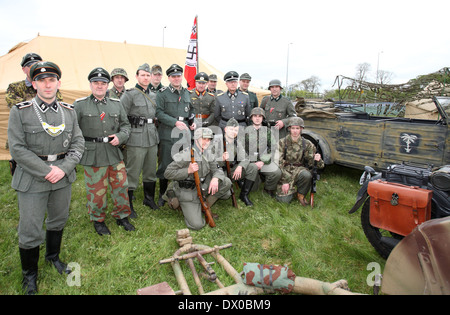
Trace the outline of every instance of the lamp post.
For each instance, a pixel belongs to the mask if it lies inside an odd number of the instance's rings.
[[[289,64],[289,55],[290,45],[292,45],[292,43],[290,43],[288,44],[287,55],[287,62],[286,79],[286,95],[288,98],[289,94],[288,80]]]
[[[379,51],[381,52],[378,52],[377,62],[377,66],[376,79],[376,83],[378,83],[379,75],[379,62],[380,54],[384,52],[383,51]]]

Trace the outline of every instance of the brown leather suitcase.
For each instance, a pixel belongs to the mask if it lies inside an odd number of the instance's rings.
[[[431,218],[431,203],[433,191],[420,188],[416,186],[408,186],[396,183],[388,182],[380,180],[370,181],[368,188],[368,193],[370,197],[370,222],[372,226],[387,230],[400,235],[407,236],[417,226]]]

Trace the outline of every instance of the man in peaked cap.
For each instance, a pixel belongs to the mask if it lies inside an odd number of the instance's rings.
[[[215,123],[214,115],[215,103],[215,95],[206,91],[206,86],[209,79],[208,74],[201,72],[195,75],[196,88],[191,91],[191,100],[194,110],[196,120],[196,124],[203,127],[207,127]]]
[[[189,92],[186,88],[182,87],[182,76],[183,70],[178,64],[172,64],[166,71],[170,83],[168,87],[164,87],[157,93],[156,100],[157,106],[156,115],[160,123],[159,127],[160,145],[160,162],[157,172],[157,176],[160,180],[160,196],[157,205],[162,206],[165,202],[162,196],[167,188],[168,181],[164,176],[165,170],[172,160],[172,148],[175,144],[189,146],[190,134],[190,130],[195,130],[195,123],[189,125],[189,118],[194,115],[194,109],[192,105]],[[179,147],[177,146],[174,150],[176,151]],[[172,132],[174,132],[174,136],[172,138]]]
[[[207,84],[207,92],[214,94],[216,96],[221,93],[223,93],[223,91],[222,90],[218,90],[216,89],[217,85],[217,75],[215,74],[210,74],[209,76],[209,80]]]
[[[59,258],[63,232],[68,218],[71,198],[71,185],[76,179],[75,167],[79,163],[84,150],[84,140],[72,105],[57,101],[56,94],[60,86],[61,70],[55,63],[47,61],[41,61],[31,66],[29,77],[38,94],[30,100],[14,105],[10,112],[8,128],[8,138],[11,156],[17,164],[13,175],[11,187],[17,191],[20,216],[18,230],[19,248],[23,278],[23,289],[26,294],[37,294],[37,285],[39,249],[45,238],[46,244],[46,251],[45,260],[52,263],[60,274],[70,272]],[[46,232],[43,231],[43,223],[46,218]]]
[[[156,125],[156,91],[152,91],[151,86],[151,70],[148,64],[145,63],[138,68],[136,76],[137,82],[136,86],[128,90],[121,98],[121,102],[128,116],[131,126],[131,133],[126,145],[126,165],[129,182],[129,187],[128,191],[133,217],[138,215],[134,212],[133,201],[133,195],[139,184],[140,176],[142,172],[142,177],[144,192],[144,197],[143,204],[154,210],[159,209],[154,200],[157,180],[156,174],[159,137]]]
[[[163,88],[163,86],[161,82],[163,73],[162,70],[161,66],[157,64],[156,64],[151,67],[151,73],[150,84],[149,86],[151,91],[156,93],[157,92],[161,89]]]
[[[124,94],[125,90],[125,83],[130,80],[129,79],[126,71],[122,68],[114,68],[111,72],[111,80],[113,84],[112,88],[108,90],[107,95],[108,97],[113,98],[120,99],[120,97]]]
[[[194,230],[199,230],[205,226],[205,220],[202,214],[201,205],[197,193],[194,177],[194,172],[197,171],[201,181],[202,190],[206,191],[206,202],[211,207],[219,199],[228,199],[231,195],[230,190],[231,186],[231,182],[224,174],[223,170],[219,168],[214,155],[209,148],[213,135],[212,129],[207,128],[197,128],[194,133],[194,143],[193,147],[195,163],[191,163],[191,149],[187,148],[180,152],[174,155],[174,160],[166,168],[164,175],[167,179],[172,180],[167,191],[165,198],[169,200],[169,207],[175,208],[181,207],[187,227]]]
[[[242,91],[247,93],[249,96],[250,104],[251,108],[259,107],[258,106],[258,100],[256,94],[256,93],[249,91],[249,88],[252,77],[247,73],[245,73],[240,76],[239,83],[239,87],[238,89]]]
[[[36,96],[36,91],[32,85],[32,81],[30,77],[30,69],[33,64],[37,62],[42,60],[41,56],[35,53],[28,53],[23,56],[21,63],[22,70],[26,76],[24,80],[12,83],[8,87],[6,91],[6,97],[5,97],[7,104],[10,108],[16,104],[19,103],[30,100]],[[62,99],[62,97],[58,90],[57,94],[57,98],[60,102]]]
[[[217,95],[216,99],[215,118],[219,125],[223,130],[230,118],[235,118],[244,129],[247,125],[247,119],[250,115],[251,110],[249,97],[248,94],[237,89],[239,76],[237,72],[233,71],[230,71],[225,74],[224,79],[227,85],[228,91]]]
[[[131,213],[129,200],[127,191],[128,187],[127,175],[122,152],[118,146],[127,141],[130,133],[130,125],[125,111],[119,100],[108,98],[106,94],[110,80],[110,74],[104,69],[99,67],[93,69],[88,76],[91,91],[91,95],[75,101],[74,105],[80,127],[84,135],[86,149],[80,162],[84,167],[84,176],[87,194],[87,204],[90,220],[94,222],[94,229],[100,235],[109,235],[110,231],[105,223],[107,204],[107,193],[109,185],[114,207],[112,214],[118,225],[123,226],[125,230],[132,231],[136,228],[128,221],[128,217]]]

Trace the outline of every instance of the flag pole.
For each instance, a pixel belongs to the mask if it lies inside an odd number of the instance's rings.
[[[199,44],[199,29],[198,16],[197,14],[195,20],[196,18],[197,30],[197,73],[199,73],[199,55],[198,51],[200,50],[198,50]]]

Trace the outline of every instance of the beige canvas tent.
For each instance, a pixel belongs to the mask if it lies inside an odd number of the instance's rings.
[[[0,159],[9,159],[9,154],[5,147],[7,136],[7,127],[9,112],[5,99],[5,93],[9,83],[25,79],[20,64],[22,58],[26,53],[33,52],[38,53],[45,60],[52,61],[59,65],[62,71],[61,85],[61,92],[65,102],[71,103],[78,98],[86,96],[90,94],[87,76],[94,67],[102,67],[109,71],[117,67],[125,68],[130,79],[126,84],[127,89],[133,87],[136,83],[135,74],[138,67],[144,63],[161,65],[164,72],[172,64],[176,63],[184,68],[186,54],[186,50],[123,43],[41,36],[37,37],[26,43],[20,43],[11,49],[8,54],[0,57]],[[218,89],[227,90],[222,79],[224,74],[200,58],[199,65],[199,70],[209,74],[216,73],[219,79]],[[251,90],[256,92],[260,100],[269,91],[251,88]],[[167,76],[163,75],[163,85],[168,85]],[[185,80],[182,85],[186,86]]]

